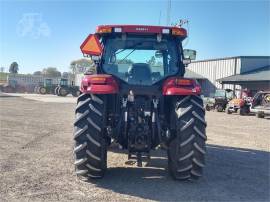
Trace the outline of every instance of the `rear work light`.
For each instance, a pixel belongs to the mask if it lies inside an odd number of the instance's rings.
[[[182,36],[186,36],[187,34],[185,29],[177,28],[172,28],[172,35]]]
[[[114,28],[114,32],[119,33],[123,32],[122,31],[122,28],[116,28],[118,27]]]
[[[170,34],[170,29],[162,29],[162,34]]]

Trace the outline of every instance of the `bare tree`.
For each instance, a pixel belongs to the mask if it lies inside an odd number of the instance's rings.
[[[45,68],[42,70],[42,74],[46,76],[55,77],[61,77],[61,72],[56,69],[58,68],[52,67],[47,67],[49,68]]]
[[[36,71],[32,74],[35,75],[42,75],[42,72],[40,71]]]
[[[88,59],[83,59],[85,58],[81,59],[75,60],[70,63],[70,68],[73,74],[78,73],[83,73],[87,71],[93,67],[94,65],[93,61]]]

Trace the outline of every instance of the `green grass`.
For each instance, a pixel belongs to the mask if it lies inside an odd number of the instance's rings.
[[[0,81],[7,81],[7,75],[10,73],[0,72],[0,73]]]

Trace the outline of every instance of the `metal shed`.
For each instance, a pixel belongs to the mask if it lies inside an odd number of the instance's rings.
[[[264,67],[246,72],[241,74],[237,74],[232,76],[222,78],[217,80],[219,82],[223,85],[226,84],[237,84],[241,86],[242,88],[246,88],[250,90],[254,95],[255,93],[255,92],[263,90],[266,91],[270,90],[270,66],[266,66]]]
[[[196,73],[201,75],[206,78],[202,85],[203,90],[205,95],[208,96],[214,93],[216,89],[224,88],[237,89],[241,89],[241,86],[234,84],[224,84],[223,86],[216,80],[226,77],[238,74],[242,74],[265,66],[270,65],[270,56],[238,56],[234,57],[230,57],[213,59],[196,61],[189,64],[187,68],[192,71]]]

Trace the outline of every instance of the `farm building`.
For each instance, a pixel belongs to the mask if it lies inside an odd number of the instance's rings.
[[[11,86],[16,89],[25,89],[23,91],[25,90],[25,92],[33,92],[35,86],[39,85],[44,83],[45,79],[50,79],[52,80],[52,84],[58,84],[61,78],[62,77],[50,77],[39,75],[23,74],[19,74],[5,73],[1,72],[0,75],[0,86]]]
[[[219,82],[223,85],[228,84],[232,84],[239,85],[244,89],[249,89],[253,95],[258,91],[262,90],[265,91],[270,89],[270,67],[269,65],[264,67],[246,72],[241,74],[238,74],[223,78],[216,80]]]
[[[263,74],[258,70],[263,70],[269,73],[269,67],[268,69],[265,67],[270,66],[270,56],[239,56],[235,57],[231,57],[214,59],[206,60],[195,61],[188,65],[187,69],[200,75],[207,79],[205,79],[200,82],[202,86],[204,96],[209,96],[213,95],[216,89],[229,88],[235,90],[239,90],[242,88],[248,88],[255,92],[261,90],[269,90],[269,83],[270,79],[268,76],[268,81],[258,82],[262,81],[259,76]],[[241,82],[231,81],[223,81],[222,78],[238,75],[238,77],[234,77],[235,80],[240,79],[239,76],[245,74],[251,74],[256,77],[257,81],[250,82],[252,81]]]
[[[52,83],[54,84],[58,84],[61,77],[47,77],[40,75],[34,75],[28,74],[30,75],[20,74],[8,74],[7,77],[8,82],[14,82],[19,85],[38,85],[39,83],[43,83],[46,78],[52,79]]]

